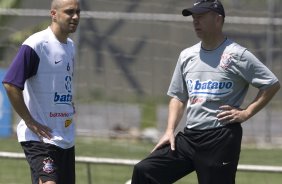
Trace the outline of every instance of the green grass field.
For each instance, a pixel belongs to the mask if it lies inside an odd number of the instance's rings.
[[[76,155],[79,156],[107,157],[112,158],[139,159],[144,158],[153,147],[153,143],[141,142],[134,140],[119,140],[115,139],[109,140],[105,140],[89,138],[78,138],[76,146]],[[131,176],[132,170],[132,166],[118,166],[94,164],[90,165],[91,178],[88,178],[87,171],[87,164],[76,164],[76,170],[77,184],[88,184],[90,179],[93,184],[124,184]],[[19,183],[26,184],[30,184],[30,175],[28,166],[25,160],[0,159],[1,164],[0,167],[0,184],[14,184]],[[265,149],[243,148],[241,155],[240,164],[271,165],[282,166],[282,149]],[[282,174],[274,173],[264,173],[242,172],[237,172],[237,184],[281,184],[282,178]],[[15,138],[10,138],[8,139],[0,139],[1,151],[18,152],[22,152],[20,147]],[[196,175],[192,174],[178,181],[177,184],[197,184]]]

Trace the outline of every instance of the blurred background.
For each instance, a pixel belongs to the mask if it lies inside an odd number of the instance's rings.
[[[194,32],[191,17],[182,17],[181,13],[182,9],[189,7],[193,4],[194,0],[80,0],[82,9],[79,29],[71,36],[76,43],[77,51],[75,82],[75,101],[76,107],[77,137],[83,137],[101,139],[111,139],[148,140],[153,143],[157,141],[166,127],[168,97],[166,93],[180,52],[184,49],[193,45],[199,41]],[[222,0],[226,13],[226,18],[224,30],[227,36],[248,49],[276,74],[280,81],[282,81],[281,63],[282,59],[282,9],[281,0]],[[49,12],[51,0],[0,0],[0,74],[2,78],[6,69],[13,59],[20,45],[30,34],[46,28],[50,23]],[[266,108],[254,117],[243,124],[244,131],[243,145],[259,148],[263,147],[274,148],[282,147],[282,103],[282,95],[281,90]],[[0,100],[0,138],[15,137],[15,128],[19,120],[7,101],[5,93],[1,87]],[[257,90],[251,86],[243,107],[250,103],[255,97]],[[186,123],[184,118],[178,128],[180,132]]]

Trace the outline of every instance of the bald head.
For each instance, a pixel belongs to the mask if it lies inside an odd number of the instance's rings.
[[[79,2],[79,0],[52,0],[51,7],[51,9],[58,9],[62,7],[64,3],[68,2],[69,1],[74,1]]]
[[[51,9],[58,9],[60,7],[61,1],[62,0],[52,0],[51,7]]]

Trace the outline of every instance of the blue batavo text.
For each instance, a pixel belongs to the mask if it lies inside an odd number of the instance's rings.
[[[70,94],[60,94],[57,92],[55,92],[54,97],[54,102],[58,104],[70,104],[72,101],[72,95]]]

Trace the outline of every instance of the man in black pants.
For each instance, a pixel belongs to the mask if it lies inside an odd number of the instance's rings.
[[[227,38],[222,31],[225,15],[224,9],[221,2],[217,0],[199,0],[194,3],[193,8],[184,9],[182,13],[184,17],[192,15],[194,28],[197,35],[202,41],[195,45],[182,51],[180,55],[168,90],[168,94],[171,98],[169,105],[168,122],[166,131],[149,156],[135,165],[132,177],[132,184],[170,184],[175,182],[191,172],[196,171],[199,184],[235,184],[235,179],[240,153],[242,134],[241,124],[261,110],[271,99],[279,89],[280,85],[276,76],[253,55],[250,51],[231,40]],[[244,109],[240,107],[248,90],[249,83],[258,89],[258,93],[254,100]],[[186,108],[187,114],[186,126],[183,133],[179,132],[175,137],[174,132]]]

